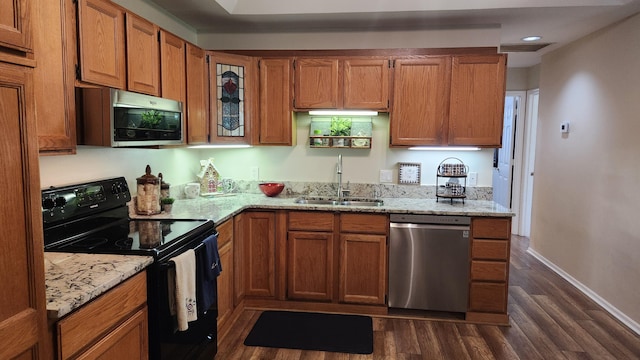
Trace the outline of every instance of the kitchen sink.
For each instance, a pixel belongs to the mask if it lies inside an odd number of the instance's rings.
[[[301,197],[294,200],[298,204],[321,205],[329,205],[356,206],[381,206],[384,204],[383,200],[377,199],[350,198],[343,199],[333,198],[311,197]]]

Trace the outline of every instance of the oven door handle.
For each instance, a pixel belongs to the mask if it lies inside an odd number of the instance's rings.
[[[169,260],[165,262],[161,262],[159,265],[160,268],[171,268],[175,267],[175,263],[171,260]],[[196,257],[198,256],[201,249],[205,246],[204,242],[201,242],[193,248]]]

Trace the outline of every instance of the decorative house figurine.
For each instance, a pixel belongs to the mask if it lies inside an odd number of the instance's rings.
[[[220,174],[217,169],[213,163],[213,157],[208,159],[199,161],[201,166],[200,171],[197,175],[200,183],[200,194],[204,195],[212,193],[216,193],[221,186],[221,180]]]

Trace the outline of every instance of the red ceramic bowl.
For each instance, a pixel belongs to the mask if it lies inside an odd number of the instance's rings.
[[[260,189],[266,196],[271,197],[276,196],[281,193],[284,188],[284,184],[280,183],[260,183],[259,186]]]

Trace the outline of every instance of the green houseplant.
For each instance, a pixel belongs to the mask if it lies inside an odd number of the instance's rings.
[[[162,205],[163,210],[167,213],[170,213],[172,209],[172,206],[175,200],[174,198],[168,197],[166,198],[162,198],[160,201]]]
[[[351,132],[351,127],[352,123],[351,118],[332,117],[330,127],[330,132],[331,136],[350,136]]]
[[[159,124],[162,119],[162,116],[158,111],[154,110],[150,110],[143,113],[142,114],[142,120],[140,124],[140,127],[145,128],[156,128]]]

